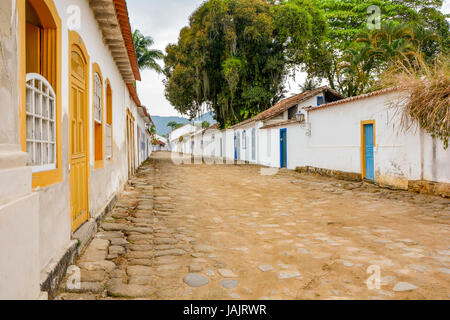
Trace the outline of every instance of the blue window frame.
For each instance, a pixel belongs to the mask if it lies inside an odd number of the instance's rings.
[[[320,96],[318,97],[317,98],[317,105],[319,106],[324,104],[324,97]]]

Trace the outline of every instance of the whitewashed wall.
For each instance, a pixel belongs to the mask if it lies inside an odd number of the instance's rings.
[[[169,141],[171,145],[171,150],[175,151],[176,152],[180,144],[178,139],[186,134],[190,132],[193,132],[197,129],[191,124],[186,124],[186,125],[177,129],[172,131],[169,135]]]
[[[450,182],[450,150],[444,150],[442,143],[421,130],[412,128],[405,132],[400,126],[399,112],[388,107],[389,102],[397,98],[399,93],[390,93],[350,102],[332,107],[311,111],[309,115],[311,124],[311,137],[306,139],[308,158],[305,164],[311,166],[357,173],[361,173],[361,121],[370,120],[375,120],[375,130],[376,144],[374,152],[375,160],[375,178],[377,182],[406,188],[408,180],[426,180],[438,182]]]
[[[127,180],[128,174],[126,147],[126,108],[130,109],[136,119],[136,123],[142,124],[135,105],[130,96],[126,85],[123,81],[108,47],[104,45],[102,34],[87,0],[58,0],[54,2],[62,22],[62,87],[61,96],[62,134],[63,182],[39,190],[40,200],[40,236],[39,247],[41,268],[45,267],[57,253],[67,245],[71,239],[69,166],[68,151],[69,132],[68,128],[69,114],[69,78],[68,71],[69,55],[67,22],[69,17],[66,9],[71,5],[76,5],[80,8],[82,21],[81,28],[78,32],[86,45],[90,60],[90,74],[89,78],[90,88],[88,105],[90,109],[89,115],[90,137],[90,169],[89,192],[91,216],[95,216],[107,203],[110,198],[123,187]],[[113,161],[105,161],[104,168],[93,170],[94,156],[92,109],[92,63],[99,63],[104,80],[109,79],[111,84],[112,92],[113,116]],[[136,140],[135,151],[139,150]],[[137,141],[137,134],[135,130],[135,136]]]
[[[246,161],[252,163],[258,163],[258,141],[259,137],[258,130],[258,123],[253,122],[248,124],[234,129],[234,134],[239,134],[240,138],[239,153],[239,158],[238,160],[242,161]],[[253,143],[256,149],[255,157],[253,159],[252,151]],[[252,130],[254,129],[256,130],[255,135],[255,139],[253,142],[252,135]],[[244,142],[243,133],[245,130],[245,147]],[[233,157],[234,155],[234,137],[233,139]]]

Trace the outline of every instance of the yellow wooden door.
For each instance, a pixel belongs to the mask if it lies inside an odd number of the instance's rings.
[[[86,77],[87,67],[80,51],[74,48],[71,55],[70,96],[70,173],[71,199],[71,213],[72,231],[76,230],[89,219],[88,188],[88,141],[87,137],[88,131],[87,102]]]

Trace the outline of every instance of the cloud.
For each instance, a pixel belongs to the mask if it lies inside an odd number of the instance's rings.
[[[181,29],[189,23],[189,17],[203,1],[201,0],[168,0],[164,1],[156,0],[129,0],[127,1],[131,24],[133,29],[138,29],[145,35],[150,35],[155,41],[154,48],[164,51],[166,46],[170,43],[176,43]],[[180,115],[170,104],[165,98],[164,93],[163,76],[151,71],[141,71],[142,81],[136,85],[139,96],[142,103],[148,107],[150,114],[154,115],[171,116]]]
[[[189,17],[203,2],[203,0],[127,0],[130,17],[130,21],[133,29],[140,29],[143,34],[152,36],[155,41],[154,47],[164,51],[166,46],[170,43],[176,43],[181,29],[189,24]],[[163,75],[158,75],[152,71],[141,71],[142,81],[137,84],[138,93],[143,104],[148,107],[150,114],[154,115],[171,116],[179,116],[179,114],[170,104],[165,98],[164,94]],[[303,83],[306,75],[302,73],[297,73],[296,78],[289,81],[287,86],[288,94],[298,93],[299,89],[299,85]],[[442,11],[445,13],[450,13],[450,0],[445,0]]]

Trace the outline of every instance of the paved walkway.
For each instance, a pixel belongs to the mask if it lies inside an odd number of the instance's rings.
[[[108,215],[99,232],[77,264],[81,269],[81,289],[65,288],[57,299],[117,299],[136,298],[159,299],[450,299],[450,201],[442,198],[377,188],[369,184],[345,182],[327,178],[301,175],[291,171],[281,171],[275,176],[260,175],[260,167],[247,165],[173,165],[169,153],[156,153],[131,182],[112,213]],[[366,272],[371,265],[374,271],[380,270],[381,288],[370,290],[365,282],[371,275]]]

